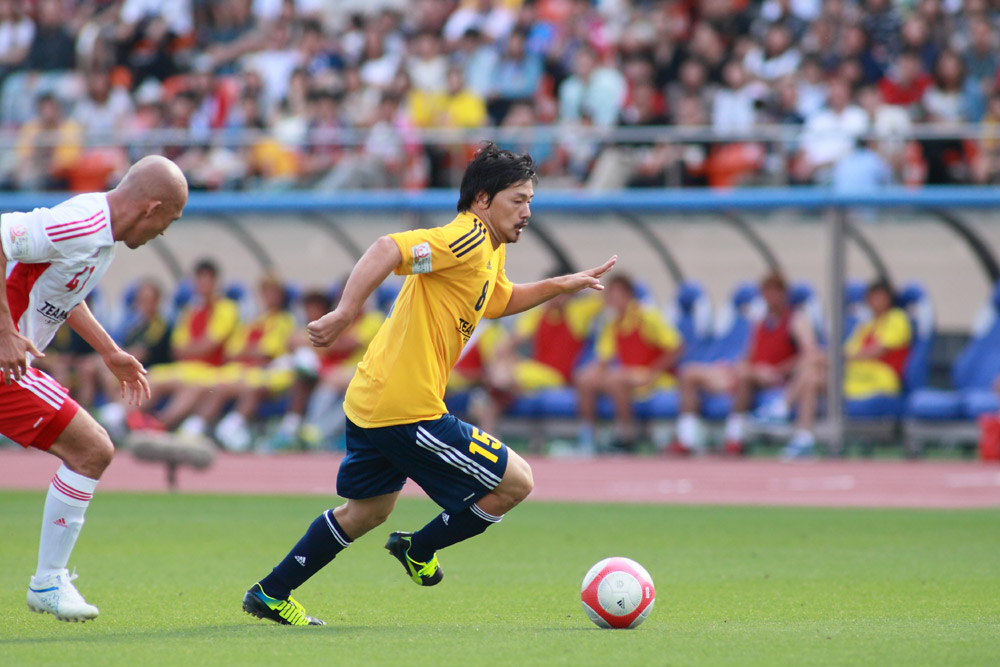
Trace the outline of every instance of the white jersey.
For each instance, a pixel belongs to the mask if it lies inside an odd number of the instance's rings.
[[[20,333],[30,339],[39,350],[43,351],[73,309],[84,301],[103,275],[114,257],[115,243],[112,233],[110,211],[105,193],[91,193],[74,197],[50,209],[38,208],[29,213],[8,213],[0,216],[0,244],[7,259],[7,295],[12,317]]]

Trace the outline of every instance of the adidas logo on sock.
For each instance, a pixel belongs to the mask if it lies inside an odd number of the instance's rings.
[[[64,518],[63,519],[62,517],[53,522],[55,525],[63,527],[67,527],[67,524]]]
[[[306,557],[296,555],[294,558],[300,565],[304,567],[306,563]]]
[[[450,517],[447,513],[443,512],[441,515],[443,523],[446,525],[448,525]]]

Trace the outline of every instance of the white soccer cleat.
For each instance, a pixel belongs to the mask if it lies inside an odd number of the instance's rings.
[[[96,618],[100,612],[97,607],[87,603],[71,582],[77,578],[75,571],[71,576],[68,570],[64,569],[56,574],[40,578],[32,577],[27,595],[27,604],[30,610],[39,613],[50,613],[60,620],[70,622],[82,622]]]

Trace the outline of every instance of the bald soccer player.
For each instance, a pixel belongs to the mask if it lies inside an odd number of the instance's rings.
[[[95,349],[121,384],[122,397],[137,405],[151,392],[141,363],[117,345],[89,310],[85,300],[113,260],[117,240],[134,250],[162,233],[182,214],[189,192],[184,174],[171,160],[151,155],[134,164],[117,187],[110,192],[81,194],[50,209],[39,207],[28,213],[8,213],[0,216],[0,372],[0,433],[21,445],[51,452],[63,462],[50,483],[44,508],[37,569],[29,584],[27,603],[32,612],[49,613],[64,621],[85,621],[98,617],[98,608],[86,602],[75,587],[66,566],[84,522],[85,513],[100,477],[113,458],[113,445],[104,429],[50,376],[30,366],[65,322]]]

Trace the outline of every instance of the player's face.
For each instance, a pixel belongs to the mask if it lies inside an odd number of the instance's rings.
[[[632,298],[632,296],[627,288],[619,283],[611,283],[607,288],[605,292],[606,303],[611,310],[618,316],[623,316]]]
[[[867,296],[867,302],[872,311],[877,315],[883,314],[889,310],[892,304],[892,297],[885,289],[877,289],[871,291]]]
[[[528,224],[530,217],[530,203],[533,197],[533,186],[531,181],[523,181],[497,193],[488,207],[490,225],[502,243],[516,243],[519,239],[522,231]]]
[[[163,234],[172,222],[181,217],[183,210],[183,206],[176,206],[160,205],[150,213],[142,217],[130,231],[123,240],[130,249],[138,248],[159,235]]]

